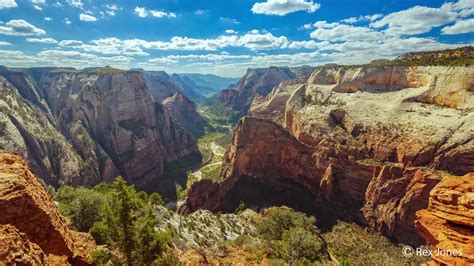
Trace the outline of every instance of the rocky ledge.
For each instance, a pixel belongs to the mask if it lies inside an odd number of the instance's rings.
[[[56,206],[33,172],[27,167],[25,162],[19,155],[9,152],[0,151],[0,261],[10,265],[16,264],[33,265],[90,265],[89,255],[95,249],[96,245],[92,237],[88,234],[68,230],[68,221],[60,215]]]
[[[430,192],[429,204],[428,208],[417,212],[417,217],[416,226],[420,233],[435,249],[432,258],[436,263],[450,265],[470,265],[474,264],[474,172],[461,177],[457,176],[447,176]]]

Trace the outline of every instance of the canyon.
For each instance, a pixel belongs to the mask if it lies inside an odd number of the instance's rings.
[[[221,104],[247,115],[236,124],[231,143],[226,152],[218,181],[202,180],[191,187],[186,201],[180,210],[185,213],[203,208],[213,211],[233,212],[241,200],[250,206],[286,205],[315,215],[328,225],[335,219],[353,221],[379,232],[397,242],[417,246],[427,243],[415,226],[418,211],[428,208],[431,191],[449,175],[460,176],[474,172],[474,70],[473,66],[375,65],[362,66],[330,66],[316,67],[309,76],[303,70],[299,76],[289,74],[288,69],[270,68],[247,72],[235,89],[221,92]],[[264,80],[272,80],[272,84],[267,87],[258,86]],[[465,231],[467,235],[472,234],[472,228]],[[465,208],[472,209],[468,202]],[[466,191],[471,194],[472,186]]]
[[[21,70],[2,68],[0,72],[1,93],[0,100],[0,135],[1,141],[0,148],[17,152],[27,159],[29,165],[46,183],[57,187],[65,185],[94,185],[102,181],[109,182],[120,174],[130,182],[140,187],[167,175],[166,167],[184,160],[189,168],[200,164],[201,157],[191,130],[198,132],[203,130],[195,123],[201,119],[196,111],[196,107],[167,76],[163,76],[135,71],[124,71],[107,68],[85,71],[39,68]]]
[[[1,205],[7,213],[17,205],[11,191],[19,191],[20,202],[32,198],[26,210],[36,213],[53,239],[37,239],[28,224],[15,222],[16,213],[0,218],[0,226],[6,246],[35,256],[18,258],[26,263],[46,263],[50,260],[72,263],[78,261],[88,263],[87,255],[95,245],[89,235],[69,230],[66,220],[59,215],[36,179],[33,172],[47,185],[59,188],[66,185],[91,187],[102,182],[111,183],[119,174],[139,190],[158,191],[172,208],[177,208],[179,213],[171,213],[164,207],[155,208],[154,213],[160,220],[155,229],[165,231],[170,225],[181,232],[182,219],[191,227],[182,230],[180,243],[186,243],[182,255],[187,259],[204,263],[206,256],[196,251],[203,247],[209,248],[227,240],[235,240],[239,235],[253,234],[260,215],[272,206],[286,206],[317,217],[317,227],[328,235],[340,226],[339,222],[353,223],[385,236],[394,243],[416,247],[428,244],[442,250],[462,250],[462,256],[432,256],[433,263],[442,264],[473,264],[474,204],[474,68],[472,64],[447,64],[442,52],[411,53],[390,61],[380,60],[364,65],[344,66],[334,65],[249,69],[239,81],[189,74],[168,74],[161,71],[121,70],[108,67],[83,70],[64,68],[41,68],[15,69],[0,67],[0,149],[9,151],[0,153]],[[183,197],[178,195],[177,180],[192,176],[196,179],[186,183]],[[235,117],[240,118],[233,129],[230,145],[224,139]],[[244,215],[234,214],[242,205],[251,208]],[[0,250],[0,259],[11,260],[8,250]],[[215,85],[221,87],[220,95],[210,97]],[[220,111],[233,113],[232,120],[222,118]],[[441,60],[428,64],[424,61],[427,57]],[[211,166],[220,172],[211,177]],[[217,254],[207,254],[218,262]]]

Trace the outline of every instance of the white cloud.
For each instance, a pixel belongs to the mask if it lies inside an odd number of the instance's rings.
[[[149,15],[159,18],[175,18],[177,17],[176,13],[172,12],[167,12],[159,10],[147,10],[146,8],[142,7],[136,7],[134,10],[135,14],[143,18],[148,16]]]
[[[444,25],[453,21],[458,17],[456,13],[445,8],[435,8],[420,6],[416,6],[402,11],[392,13],[386,16],[381,19],[370,24],[372,27],[379,28],[386,26],[389,27],[384,31],[388,34],[393,35],[413,35],[425,33],[431,31],[432,28]]]
[[[341,24],[336,22],[330,23],[329,23],[326,21],[316,21],[318,22],[306,24],[302,27],[305,29],[322,28],[329,28],[327,29],[333,28]]]
[[[314,39],[324,40],[329,41],[347,41],[370,40],[380,40],[384,38],[384,34],[365,27],[359,27],[343,24],[339,24],[336,26],[327,27],[326,25],[320,25],[323,26],[310,33],[310,37]]]
[[[122,9],[120,8],[115,4],[108,4],[104,7],[106,8],[105,13],[106,11],[107,15],[111,16],[115,16],[117,11],[118,11]]]
[[[172,12],[168,13],[163,11],[155,10],[150,10],[150,12],[153,17],[162,18],[176,18],[176,14]]]
[[[240,24],[240,20],[239,22],[238,20],[234,18],[220,17],[219,19],[221,23],[227,24],[231,24],[236,25]]]
[[[65,18],[64,21],[65,24],[70,25],[72,22],[67,18]]]
[[[58,41],[52,38],[26,38],[27,43],[28,42],[35,43],[54,44],[57,44],[58,42]]]
[[[228,29],[224,31],[226,32],[224,33],[231,34],[237,34],[238,32],[232,29]]]
[[[209,11],[207,10],[197,10],[193,13],[196,15],[201,16],[207,15]]]
[[[140,17],[146,17],[148,14],[147,10],[145,8],[141,7],[136,7],[134,10],[135,14],[136,14]]]
[[[0,9],[12,8],[17,7],[17,4],[15,0],[0,0]]]
[[[271,49],[286,48],[288,44],[288,40],[285,36],[281,36],[277,37],[270,33],[261,34],[259,33],[252,32],[244,35],[239,38],[239,43],[243,46],[252,50],[266,50]]]
[[[449,2],[444,4],[441,8],[442,9],[457,12],[460,17],[467,17],[474,14],[474,2],[471,0],[460,0],[457,2]]]
[[[4,46],[11,45],[11,43],[3,41],[0,41],[0,46]]]
[[[61,40],[63,41],[59,42],[59,46],[66,47],[79,47],[83,45],[84,43],[82,41],[74,40]]]
[[[67,0],[67,3],[72,6],[80,9],[83,9],[84,4],[83,4],[82,0]]]
[[[19,19],[21,20],[11,20],[6,23],[5,22],[5,26],[0,26],[0,34],[6,35],[21,36],[38,35],[42,35],[46,33],[45,31],[41,29],[36,27],[24,20]]]
[[[453,25],[442,28],[441,32],[446,35],[459,34],[474,32],[474,17],[470,19],[462,20],[458,21]]]
[[[51,21],[54,19],[51,17],[44,17],[44,20],[47,21]]]
[[[82,13],[79,15],[79,19],[82,21],[89,22],[93,22],[97,21],[97,18],[91,15],[86,14]]]
[[[33,5],[34,8],[40,11],[42,11],[43,10],[42,5],[45,5],[46,4],[46,0],[30,0],[30,1]]]
[[[281,16],[287,15],[287,14],[299,11],[306,11],[311,14],[320,8],[320,4],[307,0],[267,0],[266,2],[262,2],[256,3],[252,6],[251,11],[256,14],[274,15]]]
[[[346,23],[351,24],[363,21],[374,21],[384,16],[381,14],[372,14],[374,15],[369,15],[356,17],[352,17],[345,19],[344,19],[340,21]]]

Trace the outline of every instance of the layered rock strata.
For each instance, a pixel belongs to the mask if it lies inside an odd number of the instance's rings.
[[[424,239],[416,232],[414,225],[417,210],[427,208],[430,190],[449,172],[459,175],[474,172],[474,128],[473,96],[474,67],[370,67],[336,67],[330,66],[316,69],[307,79],[280,82],[266,97],[255,97],[249,111],[250,117],[242,118],[234,131],[233,140],[224,157],[220,183],[201,181],[192,187],[182,211],[192,211],[199,208],[232,211],[241,199],[251,204],[266,205],[283,203],[301,209],[333,215],[365,224],[395,240],[416,245],[424,243]],[[260,201],[250,195],[253,187],[260,187]]]
[[[445,176],[441,182],[430,192],[429,203],[428,208],[417,212],[417,217],[416,226],[422,236],[435,248],[433,254],[432,259],[437,263],[443,265],[468,265],[474,263],[474,172],[463,176]]]

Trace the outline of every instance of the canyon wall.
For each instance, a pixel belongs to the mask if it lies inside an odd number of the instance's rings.
[[[474,83],[474,67],[429,67],[339,67],[329,66],[318,68],[305,80],[298,79],[280,82],[265,96],[254,98],[247,117],[243,118],[235,128],[232,143],[224,156],[220,182],[216,183],[206,180],[193,185],[182,211],[190,212],[202,207],[215,211],[233,211],[241,199],[250,205],[265,206],[282,203],[301,210],[332,215],[338,218],[354,221],[368,226],[397,241],[415,245],[423,244],[425,240],[418,234],[414,226],[417,211],[428,207],[429,192],[449,173],[461,175],[474,171],[474,93],[471,89]],[[255,187],[260,188],[260,197],[251,197]]]
[[[26,157],[30,165],[47,183],[57,186],[68,184],[73,185],[94,185],[101,181],[111,181],[118,175],[122,175],[131,183],[142,186],[165,175],[165,165],[184,159],[200,164],[200,155],[194,138],[169,112],[178,113],[180,108],[189,112],[196,111],[185,107],[189,102],[182,102],[178,105],[171,104],[166,107],[154,99],[152,93],[158,98],[158,91],[167,88],[149,87],[143,73],[131,71],[112,70],[107,68],[103,70],[91,71],[53,70],[36,73],[35,80],[29,79],[32,87],[41,92],[41,100],[34,101],[19,94],[26,89],[18,83],[19,89],[6,80],[2,81],[4,93],[1,98],[5,110],[2,114],[4,122],[1,137],[9,141],[2,142],[0,148],[19,152]],[[43,111],[43,106],[47,106],[47,112]]]

